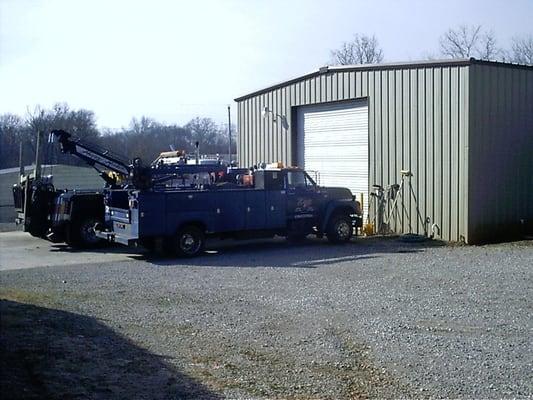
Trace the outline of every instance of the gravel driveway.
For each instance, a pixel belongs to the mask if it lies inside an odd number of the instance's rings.
[[[294,247],[280,240],[220,246],[196,259],[147,259],[142,255],[128,255],[127,260],[85,264],[71,265],[0,272],[2,307],[3,313],[31,304],[40,308],[25,311],[49,338],[55,312],[77,329],[61,329],[63,337],[42,346],[78,346],[59,357],[48,351],[39,361],[43,371],[72,356],[81,370],[67,381],[63,370],[51,375],[55,383],[43,380],[49,397],[69,396],[73,379],[89,398],[126,398],[132,394],[129,380],[136,383],[138,398],[360,398],[425,397],[486,398],[525,398],[533,396],[532,306],[533,302],[533,241],[477,247],[402,244],[394,240],[359,239],[346,246],[332,246],[315,239]],[[127,363],[144,361],[143,374],[115,364],[117,357]],[[96,367],[115,372],[116,381],[86,372]],[[96,359],[84,355],[84,348],[91,348]],[[56,382],[71,382],[60,389]],[[84,326],[91,326],[90,333],[85,333]]]

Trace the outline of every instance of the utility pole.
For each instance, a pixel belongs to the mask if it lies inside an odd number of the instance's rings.
[[[232,143],[231,132],[231,122],[230,105],[228,105],[228,132],[229,138],[228,157],[228,162],[231,166],[231,147]]]
[[[19,148],[19,174],[21,178],[24,174],[25,173],[23,159],[23,143],[24,142],[20,141]]]
[[[35,171],[34,170],[35,181],[37,181],[41,176],[41,172],[40,151],[40,143],[41,131],[39,130],[37,131],[36,152]]]

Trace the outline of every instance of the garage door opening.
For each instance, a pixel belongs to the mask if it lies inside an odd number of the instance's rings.
[[[349,188],[359,201],[363,198],[365,221],[368,214],[368,185],[369,165],[368,156],[369,152],[368,113],[368,103],[366,99],[350,102],[320,104],[299,107],[297,111],[297,159],[298,165],[316,174],[321,186],[341,186]]]

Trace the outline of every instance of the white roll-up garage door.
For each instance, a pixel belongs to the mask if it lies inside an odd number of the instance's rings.
[[[360,101],[304,106],[298,108],[297,121],[297,143],[298,165],[309,171],[316,171],[321,186],[340,186],[349,188],[359,201],[362,193],[364,197],[365,221],[368,208],[368,175],[369,171],[368,152],[368,104],[366,100]]]

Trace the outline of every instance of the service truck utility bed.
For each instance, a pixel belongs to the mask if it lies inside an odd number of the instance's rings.
[[[311,233],[321,235],[325,233],[333,236],[332,232],[328,233],[328,224],[335,215],[341,215],[349,226],[350,231],[347,238],[352,237],[353,227],[360,226],[360,210],[350,191],[344,188],[319,188],[304,171],[298,169],[262,170],[254,173],[254,186],[240,186],[232,184],[212,185],[200,189],[134,190],[128,191],[128,208],[106,207],[106,228],[97,233],[99,237],[112,241],[128,245],[140,243],[146,246],[156,240],[174,241],[183,231],[194,227],[195,235],[201,230],[202,238],[206,235],[252,237],[256,234],[279,235],[297,235],[304,236]]]

